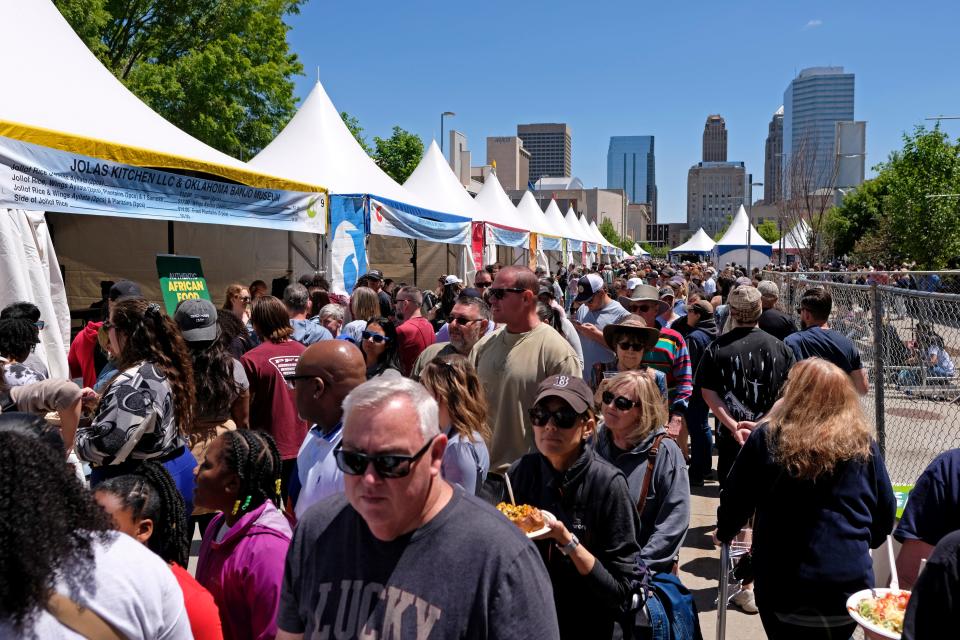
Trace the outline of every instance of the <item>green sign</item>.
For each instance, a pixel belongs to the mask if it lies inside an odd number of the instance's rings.
[[[184,299],[202,299],[211,300],[206,282],[204,278],[200,258],[192,256],[184,256],[165,254],[158,254],[156,261],[161,290],[167,313],[172,316],[178,304]]]
[[[903,512],[906,506],[908,500],[909,494],[915,486],[913,485],[893,485],[893,491],[897,502],[896,515],[898,519],[902,517]]]

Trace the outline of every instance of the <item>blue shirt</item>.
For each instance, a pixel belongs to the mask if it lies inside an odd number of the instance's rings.
[[[631,314],[619,302],[611,300],[607,305],[596,311],[590,311],[584,303],[576,312],[576,318],[578,322],[592,324],[601,331],[605,326],[617,323]],[[583,355],[583,378],[589,382],[595,364],[613,362],[617,355],[605,346],[591,339],[582,339],[581,344]]]
[[[469,441],[453,431],[452,427],[447,430],[448,442],[443,457],[441,470],[443,478],[452,484],[458,484],[468,493],[476,495],[478,489],[482,484],[488,472],[490,463],[488,450],[481,435],[475,431],[472,435],[473,441]]]
[[[289,321],[294,330],[292,339],[306,346],[313,344],[322,340],[333,339],[332,335],[328,329],[307,319]]]
[[[934,546],[947,534],[960,528],[960,449],[951,449],[941,454],[933,460],[920,476],[910,494],[900,522],[894,532],[894,537],[901,542],[910,539],[920,540]]]
[[[299,520],[309,507],[327,497],[344,491],[343,472],[337,467],[333,451],[342,439],[342,421],[328,433],[324,435],[316,424],[309,431],[297,455],[294,475],[299,485],[299,493],[295,495],[295,513]]]
[[[819,357],[833,363],[847,373],[858,370],[863,368],[859,351],[851,339],[836,331],[819,327],[811,327],[802,331],[789,335],[783,341],[793,352],[797,362],[812,357]]]

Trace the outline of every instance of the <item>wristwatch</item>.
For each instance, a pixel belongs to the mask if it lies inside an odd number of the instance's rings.
[[[558,549],[564,556],[568,556],[580,543],[576,535],[571,533],[571,541],[565,545],[556,545]]]

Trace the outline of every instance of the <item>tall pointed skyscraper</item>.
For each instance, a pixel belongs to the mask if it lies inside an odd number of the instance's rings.
[[[768,126],[768,134],[765,145],[764,184],[764,193],[763,204],[770,205],[777,203],[782,199],[783,189],[783,175],[781,158],[783,150],[783,125],[784,109],[782,105],[774,114]]]
[[[727,162],[727,131],[725,125],[725,120],[718,114],[714,114],[707,117],[704,129],[703,138],[703,147],[702,160],[705,162]]]

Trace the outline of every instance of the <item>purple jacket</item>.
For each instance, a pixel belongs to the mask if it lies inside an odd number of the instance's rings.
[[[225,517],[219,513],[210,523],[205,533],[198,560],[196,578],[213,596],[219,609],[225,639],[273,640],[277,633],[276,617],[279,603],[286,554],[292,535],[292,529],[285,516],[269,501],[240,518],[220,543],[215,541],[216,535]]]

